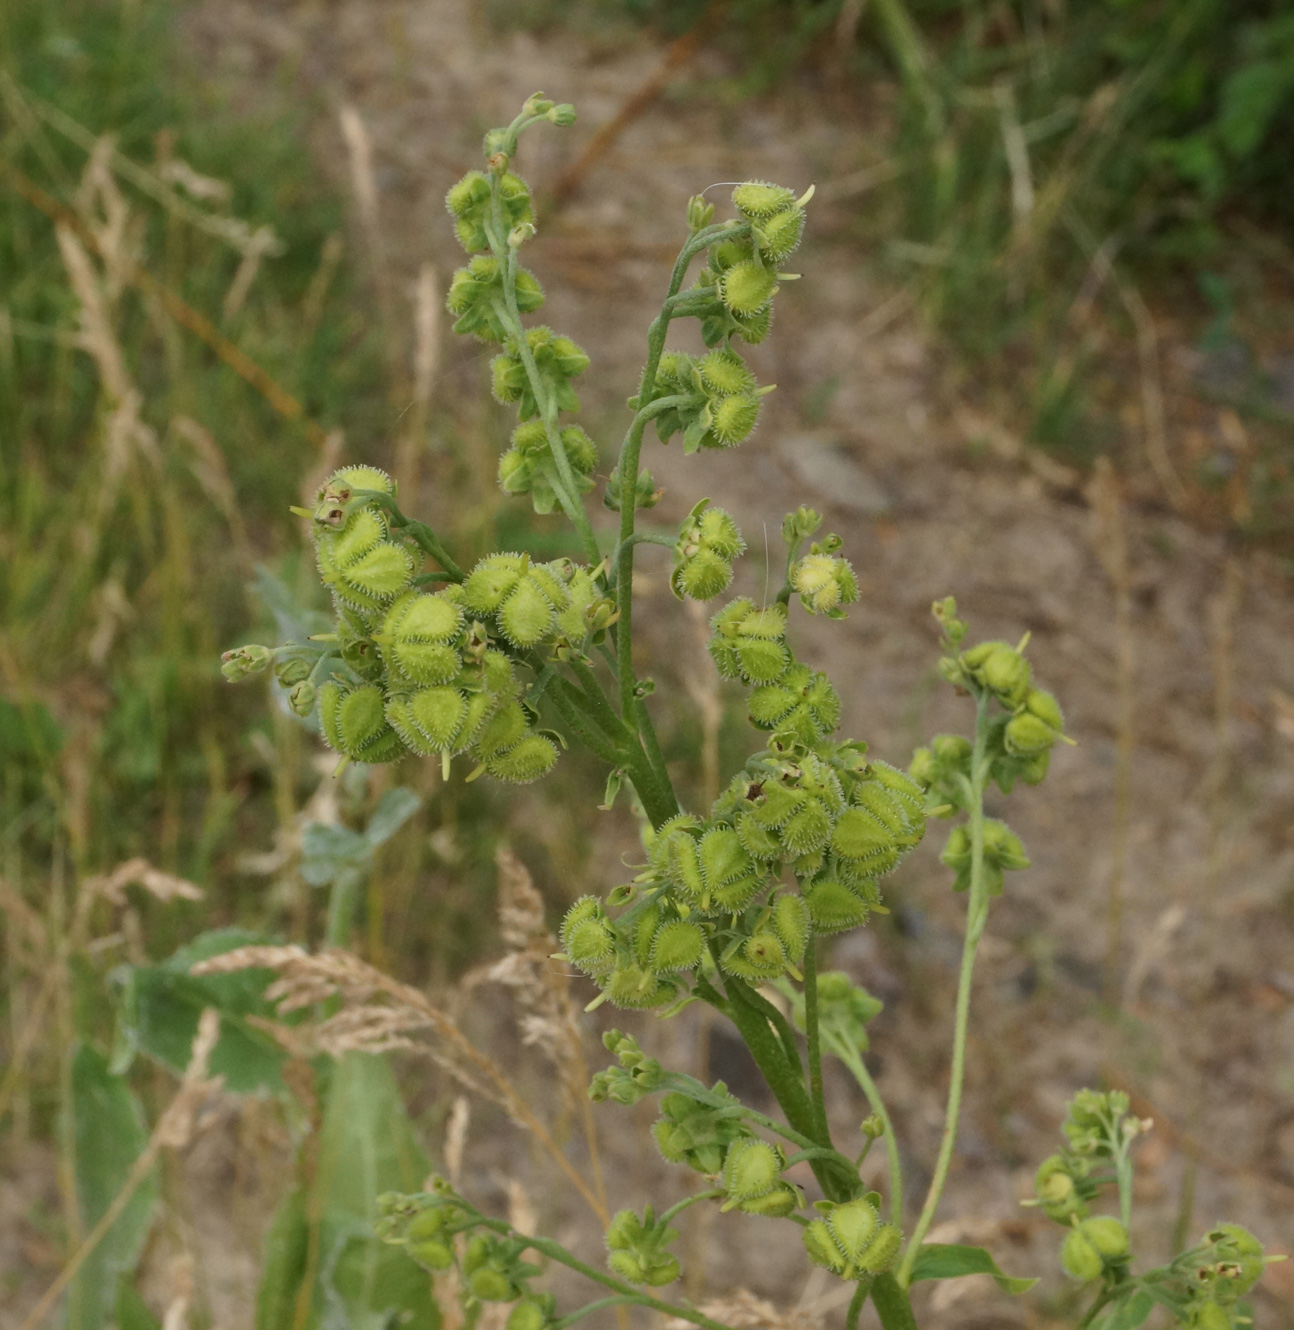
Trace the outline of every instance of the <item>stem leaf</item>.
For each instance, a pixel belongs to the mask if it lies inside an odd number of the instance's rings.
[[[990,1275],[1004,1292],[1015,1295],[1025,1292],[1039,1281],[1035,1278],[1018,1278],[1009,1276],[1000,1270],[993,1258],[985,1249],[976,1246],[949,1244],[925,1244],[919,1249],[909,1281],[913,1283],[921,1280],[946,1279],[981,1273]]]

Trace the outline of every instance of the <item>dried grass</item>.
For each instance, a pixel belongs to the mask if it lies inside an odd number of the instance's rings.
[[[605,1205],[568,1158],[498,1064],[474,1046],[454,1020],[415,989],[393,979],[349,953],[335,948],[313,956],[296,946],[246,946],[195,965],[194,975],[229,973],[251,968],[271,969],[278,977],[266,992],[282,1012],[301,1010],[332,999],[340,999],[340,1009],[311,1026],[274,1030],[291,1052],[300,1053],[306,1045],[335,1056],[348,1052],[379,1053],[402,1049],[429,1057],[468,1090],[499,1106],[515,1124],[534,1136],[603,1223],[609,1222]]]

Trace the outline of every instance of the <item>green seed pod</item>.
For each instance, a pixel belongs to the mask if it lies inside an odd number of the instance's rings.
[[[749,316],[757,314],[772,298],[778,289],[776,271],[751,259],[742,261],[725,270],[720,280],[719,293],[724,305],[735,314]]]
[[[821,802],[816,799],[809,799],[801,809],[788,819],[782,829],[782,838],[784,846],[795,855],[811,854],[827,845],[832,835],[832,821]]]
[[[498,623],[505,637],[516,646],[524,648],[534,646],[552,633],[555,626],[555,612],[552,604],[530,575],[521,580],[503,603],[498,612]]]
[[[794,1185],[781,1181],[767,1193],[741,1202],[735,1207],[744,1213],[774,1218],[785,1218],[804,1205],[802,1193]]]
[[[753,690],[748,700],[749,718],[757,728],[772,730],[791,713],[800,701],[798,694],[783,685],[776,684],[762,686]]]
[[[1107,1263],[1116,1263],[1125,1259],[1129,1252],[1129,1241],[1127,1231],[1118,1220],[1108,1216],[1097,1216],[1083,1221],[1079,1227],[1083,1235]]]
[[[1030,712],[1026,711],[1012,717],[1004,729],[1004,744],[1008,754],[1018,757],[1028,757],[1047,751],[1054,746],[1058,733],[1045,722]]]
[[[425,1269],[434,1272],[446,1271],[453,1265],[453,1256],[450,1247],[445,1243],[434,1238],[411,1240],[405,1243],[405,1251]]]
[[[1097,1279],[1102,1275],[1103,1265],[1100,1254],[1080,1229],[1073,1229],[1065,1237],[1061,1250],[1061,1262],[1067,1273],[1076,1279],[1086,1282]]]
[[[648,1009],[673,1001],[678,988],[672,980],[658,976],[651,971],[635,965],[616,969],[607,980],[604,990],[608,998],[615,1006],[625,1009]]]
[[[763,181],[750,181],[736,186],[731,197],[733,205],[748,219],[764,219],[786,211],[795,205],[795,195],[790,189]]]
[[[1064,726],[1063,714],[1054,695],[1042,689],[1030,688],[1025,701],[1026,712],[1036,717],[1057,732],[1063,732]]]
[[[543,1330],[548,1318],[543,1307],[537,1302],[527,1299],[518,1303],[512,1310],[505,1325],[505,1330]]]
[[[804,229],[805,215],[801,209],[789,209],[761,222],[753,232],[755,243],[765,261],[775,265],[780,264],[798,248]]]
[[[706,832],[701,841],[699,850],[700,864],[705,883],[709,888],[714,889],[749,873],[752,867],[751,860],[735,830],[727,827],[716,827]]]
[[[525,735],[527,727],[525,715],[520,705],[515,701],[493,713],[474,740],[474,747],[482,760],[486,761],[514,746]]]
[[[468,1284],[471,1294],[481,1301],[494,1302],[508,1302],[517,1296],[515,1288],[506,1275],[486,1264],[473,1271],[468,1278]]]
[[[404,1230],[404,1238],[409,1241],[417,1241],[438,1236],[445,1225],[445,1216],[443,1211],[437,1207],[420,1211],[410,1219]]]
[[[870,906],[847,886],[838,881],[828,879],[812,884],[804,894],[815,933],[824,935],[845,931],[864,924],[870,913]]]
[[[671,575],[671,587],[677,597],[702,601],[711,599],[725,591],[732,581],[732,564],[713,551],[703,548],[677,565]]]
[[[526,556],[508,553],[501,553],[488,556],[479,562],[463,584],[462,591],[464,602],[468,609],[478,613],[488,613],[497,610],[507,595],[519,582],[527,567]]]
[[[380,689],[373,685],[364,685],[347,690],[329,681],[319,692],[321,719],[324,736],[331,747],[347,756],[358,759],[365,748],[379,738],[387,728]]]
[[[467,713],[467,700],[457,688],[445,686],[420,689],[408,698],[406,711],[401,713],[401,720],[410,725],[431,749],[438,752],[452,752]]]
[[[896,1225],[887,1222],[879,1227],[868,1246],[857,1262],[858,1268],[873,1274],[879,1273],[889,1268],[897,1258],[903,1246],[903,1231]]]
[[[881,1222],[874,1206],[863,1197],[833,1207],[827,1216],[827,1225],[834,1241],[842,1256],[851,1264],[856,1264],[867,1249]]]
[[[745,876],[724,884],[710,892],[710,905],[712,909],[722,912],[733,913],[741,911],[766,883],[766,876],[759,872],[753,872]]]
[[[528,784],[549,773],[557,761],[557,750],[555,744],[544,735],[530,734],[505,752],[495,754],[487,763],[487,771],[496,778],[512,784]]]
[[[781,1150],[774,1145],[754,1137],[734,1142],[729,1149],[723,1167],[721,1182],[728,1197],[720,1209],[729,1210],[741,1202],[766,1195],[778,1184],[785,1160]]]
[[[757,344],[766,339],[771,327],[773,306],[770,302],[754,314],[747,315],[734,311],[731,319],[736,326],[734,332],[748,344]]]
[[[1018,706],[1024,701],[1029,689],[1031,670],[1029,664],[1019,652],[1003,645],[988,655],[979,671],[985,686],[995,693],[1007,706]]]
[[[767,782],[762,785],[753,815],[763,827],[781,829],[807,803],[807,796],[802,792],[777,782]]]
[[[824,554],[811,553],[798,560],[792,571],[791,584],[800,596],[801,603],[808,612],[837,617],[842,605],[855,602],[859,597],[858,585],[851,566],[845,559]]]
[[[819,1219],[810,1222],[802,1231],[802,1239],[807,1253],[812,1263],[839,1273],[845,1268],[846,1262],[836,1245],[826,1221]]]
[[[811,934],[811,920],[807,906],[801,896],[794,894],[782,894],[775,897],[771,922],[784,947],[789,960],[797,965],[803,960]]]
[[[691,970],[699,963],[705,950],[705,937],[698,925],[682,920],[675,920],[662,925],[655,931],[652,943],[650,960],[651,968],[657,971],[672,971]]]
[[[787,961],[785,949],[780,939],[773,932],[764,931],[755,934],[746,940],[735,954],[724,959],[722,964],[727,971],[741,978],[756,981],[780,977],[786,971]]]
[[[742,678],[750,682],[767,683],[775,681],[784,671],[789,659],[787,650],[781,643],[762,639],[738,640],[734,647]]]
[[[756,382],[755,377],[740,355],[730,350],[716,350],[702,357],[695,367],[703,390],[712,399],[753,392]]]
[[[894,832],[885,827],[867,808],[855,807],[845,811],[838,820],[833,831],[831,844],[836,853],[851,859],[867,860],[883,854],[893,849],[895,842]]]
[[[1233,1330],[1233,1320],[1229,1313],[1215,1301],[1209,1300],[1197,1304],[1193,1311],[1190,1323],[1196,1330]]]
[[[1220,1255],[1231,1264],[1238,1267],[1238,1273],[1232,1277],[1231,1291],[1237,1296],[1249,1291],[1261,1276],[1265,1268],[1266,1261],[1264,1247],[1253,1234],[1240,1225],[1224,1223],[1209,1232],[1206,1239],[1218,1247]]]
[[[759,399],[752,394],[739,394],[714,400],[703,410],[702,418],[708,428],[705,446],[724,448],[735,446],[746,439],[753,432],[758,420],[760,406]]]
[[[744,553],[746,545],[731,515],[721,508],[708,507],[695,518],[695,538],[701,546],[730,561]]]
[[[781,848],[779,839],[750,813],[743,813],[736,821],[736,830],[743,847],[752,858],[767,862],[781,857]]]

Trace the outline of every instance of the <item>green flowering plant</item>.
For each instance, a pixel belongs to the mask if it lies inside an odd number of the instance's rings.
[[[735,449],[755,430],[765,394],[740,349],[764,339],[813,195],[754,180],[735,187],[728,217],[700,195],[687,204],[687,233],[654,322],[627,430],[601,499],[619,518],[612,533],[595,527],[585,500],[597,486],[598,446],[573,418],[590,358],[570,337],[523,320],[544,305],[542,285],[519,261],[536,223],[530,187],[512,170],[522,133],[539,124],[569,125],[574,112],[536,93],[511,125],[486,134],[483,164],[448,191],[455,233],[469,255],[447,294],[455,330],[498,348],[490,367],[492,393],[518,416],[497,474],[502,491],[567,519],[575,537],[568,555],[544,562],[507,550],[461,565],[430,527],[402,513],[393,480],[371,465],[349,465],[328,478],[307,510],[321,577],[334,599],[335,631],[275,648],[249,644],[224,656],[230,680],[271,668],[299,715],[317,714],[323,737],[345,764],[439,756],[447,777],[459,756],[479,775],[519,784],[544,777],[569,742],[584,745],[608,767],[607,807],[627,781],[641,813],[643,857],[631,881],[575,901],[559,927],[561,954],[596,990],[589,1003],[672,1015],[694,1001],[707,1003],[735,1026],[778,1103],[779,1117],[757,1113],[726,1089],[665,1068],[618,1030],[604,1037],[615,1063],[592,1078],[592,1099],[626,1106],[656,1098],[655,1142],[665,1160],[700,1175],[701,1188],[665,1211],[622,1209],[608,1225],[605,1269],[484,1214],[442,1179],[422,1194],[383,1196],[380,1235],[431,1272],[454,1268],[471,1319],[485,1302],[512,1303],[508,1330],[555,1330],[609,1305],[634,1304],[714,1327],[696,1307],[652,1293],[680,1278],[673,1219],[702,1202],[799,1227],[807,1260],[854,1286],[845,1325],[852,1330],[870,1297],[886,1330],[915,1327],[909,1290],[918,1281],[987,1272],[1011,1295],[1035,1282],[1004,1275],[983,1249],[926,1242],[953,1160],[964,1079],[974,963],[993,900],[1029,861],[1018,836],[984,811],[986,791],[1042,782],[1057,744],[1069,743],[1057,699],[1034,683],[1025,641],[966,644],[968,628],[951,596],[932,607],[943,637],[939,674],[974,707],[969,734],[938,734],[902,769],[871,755],[865,741],[837,737],[841,701],[829,677],[796,654],[792,611],[838,620],[860,593],[841,540],[806,506],[785,517],[785,580],[772,600],[730,599],[712,615],[709,652],[718,675],[740,686],[759,743],[707,810],[682,809],[666,769],[648,703],[653,683],[635,673],[633,575],[638,545],[653,542],[672,550],[671,588],[677,597],[709,602],[726,593],[746,546],[733,516],[701,498],[676,533],[638,525],[661,493],[641,461],[649,424],[663,446],[679,435],[685,451]],[[968,904],[944,1131],[928,1191],[914,1215],[907,1208],[896,1128],[866,1064],[867,1026],[881,1005],[842,973],[818,971],[820,940],[864,925],[884,907],[883,881],[923,839],[931,819],[953,822],[941,855]],[[1072,1277],[1102,1284],[1083,1326],[1135,1327],[1156,1305],[1205,1330],[1244,1324],[1243,1297],[1263,1271],[1263,1248],[1243,1230],[1224,1224],[1163,1270],[1131,1275],[1129,1144],[1142,1129],[1119,1096],[1083,1092],[1066,1121],[1067,1147],[1039,1169],[1037,1205],[1067,1230],[1060,1259]],[[823,1057],[835,1057],[858,1081],[872,1109],[848,1152],[834,1141],[824,1098]],[[578,1271],[607,1290],[598,1300],[560,1317],[527,1252]],[[859,1169],[877,1139],[887,1152],[887,1195],[866,1189]],[[704,355],[666,348],[672,323],[697,320]],[[1109,1181],[1119,1187],[1121,1218],[1092,1215],[1090,1203]]]

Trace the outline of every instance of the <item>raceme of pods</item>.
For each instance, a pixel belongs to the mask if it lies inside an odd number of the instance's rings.
[[[1057,699],[1035,683],[1025,640],[968,643],[952,597],[931,607],[943,633],[939,675],[976,706],[973,735],[939,734],[916,751],[907,772],[869,754],[866,742],[838,737],[842,702],[829,677],[795,654],[791,613],[840,620],[861,591],[838,534],[819,535],[823,517],[805,506],[786,515],[784,583],[774,596],[729,598],[710,617],[709,653],[718,675],[743,693],[746,715],[761,741],[704,812],[681,811],[647,711],[652,682],[633,673],[634,549],[641,541],[671,550],[670,588],[678,598],[712,602],[728,593],[746,544],[732,514],[701,498],[675,532],[637,526],[663,495],[640,458],[649,424],[662,445],[680,436],[685,454],[730,451],[752,437],[772,385],[761,385],[741,349],[765,339],[813,194],[754,180],[733,187],[728,220],[701,194],[687,201],[687,238],[658,318],[619,457],[603,474],[599,442],[574,419],[591,358],[571,337],[528,318],[545,305],[543,286],[518,258],[539,223],[531,188],[513,168],[521,134],[535,124],[570,125],[575,112],[536,93],[511,125],[485,135],[483,165],[450,188],[445,203],[468,260],[452,277],[446,301],[457,331],[491,347],[490,391],[515,417],[496,472],[501,490],[572,524],[580,555],[541,561],[525,551],[491,551],[460,566],[430,528],[401,514],[393,480],[375,466],[347,466],[327,479],[307,511],[321,579],[332,595],[336,631],[273,649],[253,644],[225,653],[222,668],[231,681],[270,669],[296,715],[317,718],[324,740],[348,761],[383,764],[407,757],[471,758],[471,774],[524,783],[550,772],[566,739],[586,744],[610,769],[605,807],[628,779],[642,813],[643,858],[632,881],[575,900],[559,926],[560,956],[597,986],[593,1002],[670,1013],[704,1000],[737,1024],[786,1121],[759,1114],[726,1089],[666,1069],[626,1033],[603,1036],[616,1062],[592,1077],[591,1098],[629,1106],[659,1094],[653,1137],[663,1158],[702,1177],[705,1188],[664,1211],[621,1208],[606,1227],[606,1272],[594,1271],[555,1243],[485,1216],[441,1178],[420,1195],[380,1197],[379,1234],[433,1274],[454,1268],[471,1325],[485,1302],[511,1304],[506,1330],[554,1330],[610,1303],[632,1303],[715,1329],[699,1312],[659,1301],[655,1293],[680,1277],[675,1214],[695,1201],[799,1226],[807,1260],[856,1285],[848,1330],[869,1295],[886,1330],[912,1330],[908,1297],[952,1160],[968,1034],[970,977],[991,901],[1030,860],[1005,821],[984,816],[985,789],[1039,784],[1058,745],[1070,743]],[[882,883],[921,842],[929,819],[956,819],[940,855],[968,909],[945,1132],[921,1214],[906,1230],[896,1131],[861,1060],[879,1003],[840,971],[817,972],[818,939],[862,926],[883,909]],[[1058,1253],[1065,1271],[1101,1287],[1084,1325],[1136,1327],[1145,1297],[1197,1330],[1232,1330],[1248,1322],[1245,1299],[1268,1259],[1252,1234],[1223,1223],[1160,1271],[1132,1274],[1130,1144],[1147,1126],[1129,1114],[1126,1096],[1083,1091],[1069,1108],[1065,1147],[1038,1168],[1035,1203],[1065,1230]],[[836,1151],[823,1097],[822,1055],[842,1060],[870,1101],[857,1158]],[[606,1285],[612,1296],[561,1318],[551,1294],[535,1290],[531,1250]],[[889,1166],[888,1215],[859,1172],[871,1144],[884,1138]],[[696,319],[703,352],[666,346],[673,320]],[[594,529],[585,501],[600,484],[602,505],[619,516],[614,536]],[[1094,1213],[1093,1204],[1111,1184],[1119,1187],[1120,1217]],[[797,1165],[807,1164],[823,1194],[806,1217],[809,1195]],[[984,1251],[957,1273],[995,1268]],[[796,1031],[808,1044],[807,1075]]]

